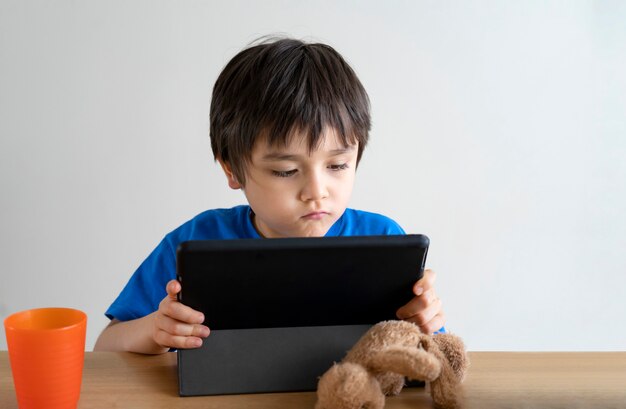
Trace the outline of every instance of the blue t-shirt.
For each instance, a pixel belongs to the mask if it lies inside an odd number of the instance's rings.
[[[150,314],[158,309],[159,304],[167,294],[165,289],[168,282],[176,278],[176,249],[181,242],[192,240],[260,238],[251,221],[251,210],[249,206],[243,205],[227,209],[216,209],[203,212],[167,235],[156,248],[138,268],[120,294],[105,313],[107,317],[123,321],[133,320]],[[404,235],[404,231],[396,222],[382,215],[347,208],[343,214],[331,227],[325,236]]]

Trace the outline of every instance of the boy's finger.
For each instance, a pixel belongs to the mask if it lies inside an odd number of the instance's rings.
[[[209,328],[203,325],[197,324],[188,324],[183,322],[177,321],[169,317],[165,316],[161,316],[157,324],[159,329],[164,331],[174,336],[192,336],[204,338],[208,337],[210,330]]]
[[[419,306],[420,302],[419,297],[414,297],[413,299],[403,306],[396,311],[396,316],[400,319],[404,320],[409,318],[415,315],[419,310]]]
[[[427,308],[437,299],[434,289],[430,289],[425,292],[419,296],[413,297],[409,302],[399,309],[396,314],[399,319],[406,319],[415,315]]]
[[[166,291],[168,295],[169,298],[175,300],[177,299],[177,294],[180,292],[181,288],[180,283],[176,280],[172,280],[167,283],[166,287]]]
[[[436,274],[433,270],[425,269],[423,277],[414,284],[413,289],[414,294],[419,296],[433,287],[436,279]]]
[[[162,312],[167,316],[177,321],[181,321],[185,323],[192,324],[202,324],[205,319],[204,314],[189,307],[179,302],[175,301],[165,303],[162,307]]]
[[[438,299],[426,308],[421,311],[417,314],[409,319],[414,322],[421,327],[426,327],[441,311],[441,301]]]
[[[184,349],[197,348],[201,346],[203,342],[201,338],[196,337],[174,336],[164,331],[159,331],[155,336],[155,342],[165,347],[180,349]]]
[[[430,335],[437,331],[443,327],[444,327],[446,318],[444,313],[440,312],[430,321],[426,325],[420,326],[420,330],[424,333]]]
[[[404,318],[404,320],[411,322],[417,325],[423,333],[429,334],[435,331],[440,328],[443,324],[431,331],[431,327],[438,325],[438,321],[443,318],[437,317],[442,314],[441,307],[441,301],[438,299],[431,305],[427,308],[410,317]]]

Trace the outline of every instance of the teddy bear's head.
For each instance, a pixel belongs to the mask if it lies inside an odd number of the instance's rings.
[[[384,396],[380,391],[380,385],[377,379],[361,365],[348,362],[334,365],[323,375],[318,384],[318,399],[315,409],[349,409],[353,408],[374,409],[378,409],[384,407]]]

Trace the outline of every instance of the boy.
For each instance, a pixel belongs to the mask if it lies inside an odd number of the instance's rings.
[[[198,348],[211,331],[204,324],[204,315],[176,301],[181,285],[176,281],[175,252],[179,243],[186,240],[250,238],[380,235],[404,234],[402,228],[390,219],[377,214],[347,209],[355,178],[355,171],[367,142],[370,125],[369,99],[355,73],[335,50],[325,44],[307,44],[290,38],[255,45],[237,54],[225,67],[214,85],[210,114],[210,135],[213,154],[221,166],[232,189],[241,189],[250,205],[206,211],[168,234],[137,270],[105,314],[112,320],[96,341],[95,350],[130,351],[151,354],[166,352],[172,348]],[[415,284],[413,300],[398,300],[398,305],[406,304],[397,311],[398,318],[414,322],[427,334],[443,329],[445,318],[433,286],[435,273],[427,269],[423,278]]]

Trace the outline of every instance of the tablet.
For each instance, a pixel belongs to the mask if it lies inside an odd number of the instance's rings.
[[[178,350],[179,392],[181,396],[315,390],[318,378],[335,362],[341,360],[347,351],[370,326],[380,321],[396,318],[395,311],[413,297],[412,286],[422,276],[430,239],[422,235],[341,237],[190,241],[182,243],[177,250],[177,275],[182,287],[178,300],[194,309],[203,312],[211,334],[199,349]]]

